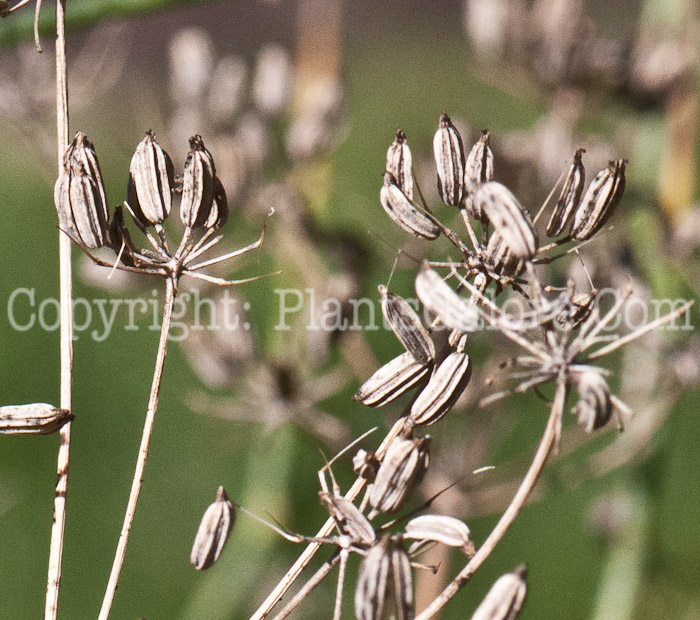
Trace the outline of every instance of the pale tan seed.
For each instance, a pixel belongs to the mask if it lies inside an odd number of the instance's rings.
[[[490,134],[487,130],[483,130],[480,138],[472,148],[466,160],[465,169],[465,193],[466,195],[465,204],[467,211],[471,217],[480,220],[482,219],[482,214],[479,203],[473,199],[473,195],[479,186],[492,180],[494,172],[494,157],[490,145]]]
[[[493,585],[473,615],[471,620],[515,620],[519,614],[525,601],[527,590],[526,578],[527,570],[525,566],[521,565],[512,572],[501,576]]]
[[[128,193],[129,205],[143,225],[161,224],[169,215],[172,202],[172,190],[174,183],[174,169],[171,159],[158,143],[154,134],[150,129],[144,138],[137,146],[131,160]]]
[[[424,306],[441,320],[448,328],[465,332],[473,332],[478,326],[478,317],[476,309],[454,291],[440,276],[436,271],[428,267],[424,266],[416,277],[415,288],[418,297]]]
[[[433,140],[434,154],[437,171],[438,190],[443,201],[447,204],[453,206],[460,206],[464,193],[465,156],[461,137],[448,115],[443,113],[440,118],[438,127]]]
[[[391,577],[391,536],[385,536],[367,552],[359,568],[354,599],[355,612],[357,620],[382,620]]]
[[[408,232],[417,237],[429,240],[436,239],[440,233],[438,225],[418,210],[396,184],[396,180],[390,172],[385,172],[383,185],[380,191],[380,201],[385,211],[395,223]]]
[[[216,501],[210,505],[205,512],[199,526],[191,552],[190,561],[197,570],[204,570],[212,566],[219,557],[221,553],[235,522],[235,506],[228,498],[223,487],[218,487]]]
[[[46,403],[33,403],[20,405],[9,405],[0,407],[0,434],[51,434],[58,430],[65,424],[75,418],[73,414],[67,411]]]
[[[385,405],[414,387],[428,371],[429,367],[416,361],[410,353],[405,352],[381,367],[366,381],[362,385],[353,397],[354,402],[360,402],[365,405],[377,407]]]
[[[600,373],[593,370],[585,370],[579,373],[575,381],[577,390],[579,394],[579,400],[571,412],[577,415],[578,423],[589,433],[606,425],[609,421],[612,415],[613,408],[610,389],[605,379]]]
[[[435,355],[434,343],[423,326],[420,319],[415,311],[406,300],[396,294],[389,292],[386,286],[380,285],[378,289],[381,296],[381,307],[386,320],[399,340],[407,350],[419,363],[426,365],[434,359]]]
[[[211,211],[215,196],[215,184],[216,172],[213,157],[204,145],[201,136],[196,135],[190,138],[190,151],[184,166],[182,196],[180,208],[180,216],[184,225],[193,228],[202,227],[207,221]]]
[[[586,149],[577,149],[575,153],[559,197],[546,228],[546,234],[550,237],[556,237],[567,230],[572,220],[574,214],[580,203],[581,197],[585,183],[585,169],[582,160],[582,154]]]
[[[369,546],[376,542],[376,534],[371,524],[367,518],[353,503],[341,496],[322,491],[319,494],[320,499],[336,522],[341,534],[346,534],[354,541],[364,545]]]
[[[429,381],[412,404],[410,416],[412,421],[417,425],[430,425],[442,418],[450,409],[459,398],[468,384],[471,377],[471,362],[469,356],[463,352],[456,351],[449,354],[436,368]]]
[[[391,571],[393,579],[393,587],[397,620],[413,620],[414,616],[414,598],[412,576],[410,561],[409,557],[398,539],[394,539],[391,552]]]
[[[444,515],[421,515],[412,519],[406,524],[404,537],[420,541],[434,541],[449,546],[459,548],[467,555],[472,556],[475,551],[469,528],[465,523],[453,517]]]
[[[537,238],[531,218],[512,193],[503,185],[497,182],[492,181],[479,187],[476,192],[475,199],[479,204],[480,209],[492,224],[514,256],[521,259],[531,259],[537,251]]]

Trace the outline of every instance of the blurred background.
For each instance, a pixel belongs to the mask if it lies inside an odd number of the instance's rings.
[[[215,158],[232,210],[221,245],[233,250],[253,241],[268,222],[263,249],[213,273],[239,279],[281,269],[283,274],[229,290],[197,286],[197,294],[216,303],[181,308],[169,353],[144,485],[112,617],[225,620],[249,617],[302,550],[241,515],[223,556],[211,570],[200,574],[189,564],[189,551],[201,516],[221,484],[235,501],[311,536],[327,517],[317,498],[320,449],[330,455],[374,424],[381,429],[362,444],[370,450],[399,415],[405,400],[375,411],[350,401],[359,384],[402,349],[388,330],[333,329],[338,311],[353,325],[351,299],[377,298],[376,285],[387,282],[398,248],[403,249],[391,290],[411,298],[418,259],[450,257],[448,245],[408,239],[384,214],[377,200],[387,148],[399,126],[407,133],[417,176],[431,204],[437,205],[431,142],[440,113],[447,111],[470,146],[484,127],[491,131],[498,180],[507,184],[534,214],[577,147],[584,147],[589,179],[612,158],[628,157],[627,190],[609,231],[581,251],[596,287],[633,285],[639,308],[656,299],[696,298],[699,289],[700,208],[698,202],[698,43],[700,16],[693,0],[514,0],[387,1],[291,0],[240,2],[73,0],[68,3],[68,58],[71,135],[81,128],[96,145],[111,205],[124,201],[130,157],[149,127],[179,167],[185,162],[188,136],[199,132]],[[545,470],[534,499],[484,566],[446,608],[442,618],[468,618],[494,580],[523,561],[529,565],[530,594],[522,619],[700,619],[698,404],[700,353],[697,335],[690,329],[653,334],[610,359],[615,392],[637,412],[622,435],[611,429],[590,437],[567,418],[560,455]],[[60,618],[96,617],[109,573],[131,481],[157,345],[157,317],[120,308],[108,334],[97,312],[119,299],[159,299],[161,282],[98,271],[75,249],[75,295],[88,301],[76,311],[73,439]],[[0,403],[57,402],[59,383],[57,313],[58,238],[51,190],[56,176],[52,5],[44,8],[41,23],[43,55],[32,44],[33,3],[0,21],[0,205],[4,222],[0,230]],[[487,536],[523,475],[546,420],[546,407],[531,395],[514,397],[481,411],[476,402],[495,388],[484,384],[513,350],[489,332],[470,342],[475,374],[461,402],[430,433],[433,437],[432,463],[421,492],[426,497],[460,479],[435,508],[467,521],[477,545]],[[5,437],[0,439],[0,618],[39,618],[43,609],[58,437]],[[445,554],[438,576],[418,576],[418,608],[425,606],[464,563],[464,558]],[[305,601],[298,617],[331,617],[334,576]],[[237,329],[207,329],[227,304],[241,320]],[[554,267],[547,280],[560,286],[581,270],[579,262]],[[333,467],[344,490],[354,479],[348,457]],[[460,228],[459,215],[443,205],[435,207],[448,226]],[[301,300],[301,310],[287,314],[282,331],[280,307]],[[483,464],[497,469],[478,476],[464,475]],[[352,617],[352,595],[346,592],[346,615]],[[360,326],[372,320],[364,306]]]

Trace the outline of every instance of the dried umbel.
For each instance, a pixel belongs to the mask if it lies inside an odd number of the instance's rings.
[[[466,195],[465,206],[470,216],[478,220],[482,219],[482,214],[479,203],[473,199],[473,194],[479,186],[493,180],[494,170],[494,157],[490,145],[490,134],[487,130],[483,130],[480,138],[472,148],[466,160],[465,179],[465,191]]]
[[[448,328],[462,332],[473,332],[477,325],[477,313],[475,308],[457,294],[441,277],[436,271],[428,267],[423,267],[415,280],[415,289],[418,297],[425,307],[439,318]]]
[[[434,345],[416,312],[405,299],[396,294],[389,292],[386,286],[380,284],[378,288],[381,297],[381,308],[386,320],[399,340],[407,350],[420,364],[427,365],[435,358],[435,350]]]
[[[473,615],[471,620],[515,620],[518,616],[525,601],[527,590],[526,578],[527,570],[526,565],[521,565],[512,572],[501,576],[493,585]]]
[[[589,186],[575,214],[571,235],[577,240],[582,241],[590,239],[602,228],[612,214],[620,200],[625,188],[625,169],[628,161],[624,159],[610,161],[608,167],[597,174]]]
[[[105,191],[98,160],[94,148],[83,132],[78,131],[73,141],[69,146],[64,156],[64,168],[57,180],[54,189],[54,199],[59,221],[59,227],[77,243],[86,248],[95,249],[103,246],[106,240],[107,223],[109,218]]]
[[[412,404],[410,417],[415,425],[429,425],[435,423],[449,411],[459,398],[468,384],[471,377],[472,368],[469,356],[463,351],[452,351],[435,369],[429,381]]]
[[[474,555],[475,549],[468,526],[463,522],[453,517],[442,515],[421,515],[408,521],[405,528],[404,538],[417,540],[419,544],[426,541],[431,542],[437,542],[452,547],[460,548],[469,557]]]
[[[74,418],[73,414],[66,410],[58,408],[46,403],[34,403],[19,405],[9,405],[0,407],[0,434],[52,434]]]
[[[387,152],[387,158],[386,171],[390,173],[394,177],[396,184],[410,202],[413,200],[412,156],[404,131],[400,129],[396,132],[396,137]]]
[[[174,168],[171,159],[158,143],[152,130],[148,130],[144,139],[139,143],[131,160],[128,188],[128,197],[129,205],[136,216],[143,225],[149,225],[162,224],[170,213],[174,180]]]
[[[577,149],[575,153],[564,183],[559,197],[546,228],[546,234],[550,237],[556,237],[565,232],[571,223],[574,214],[579,206],[585,182],[585,169],[582,160],[582,153],[585,153],[585,149]]]
[[[387,534],[369,550],[360,566],[355,593],[355,613],[358,620],[382,620],[388,599],[393,595],[395,603],[397,620],[412,620],[414,616],[413,603],[413,588],[410,561],[398,538]]]
[[[428,371],[429,367],[415,360],[411,353],[405,352],[382,366],[366,381],[362,385],[352,399],[368,406],[380,406],[385,405],[414,387]]]
[[[460,206],[464,193],[465,157],[463,143],[460,135],[447,114],[443,113],[440,118],[438,129],[434,136],[433,144],[437,173],[438,190],[443,201],[450,206]]]
[[[504,185],[492,181],[481,186],[477,189],[474,199],[478,204],[483,216],[487,217],[506,245],[515,257],[522,259],[531,259],[537,251],[537,237],[529,213],[523,208],[515,197]]]
[[[217,489],[216,501],[209,506],[204,514],[196,534],[190,557],[191,562],[197,570],[204,570],[212,566],[219,557],[235,522],[235,506],[228,498],[223,487]]]
[[[577,416],[579,424],[589,433],[605,426],[610,420],[613,410],[609,386],[601,373],[591,369],[586,369],[577,375],[576,382],[576,388],[579,394],[579,399],[572,411]]]
[[[429,454],[430,436],[414,437],[409,431],[396,437],[389,445],[380,466],[370,492],[369,502],[374,510],[370,517],[379,512],[392,513],[399,509],[422,478],[427,468],[429,461]]]
[[[380,201],[385,211],[397,225],[417,237],[429,240],[436,239],[440,233],[438,225],[418,210],[398,186],[395,178],[391,172],[385,172],[383,176],[384,182],[380,192]]]
[[[190,138],[190,151],[185,163],[183,178],[182,198],[180,206],[180,216],[184,225],[190,228],[203,227],[208,220],[214,203],[216,188],[216,171],[212,155],[206,148],[200,135],[196,135]]]

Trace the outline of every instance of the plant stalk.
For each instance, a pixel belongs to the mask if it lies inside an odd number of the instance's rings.
[[[176,282],[173,276],[166,279],[166,290],[162,323],[156,361],[142,437],[125,516],[110,575],[98,620],[107,620],[111,609],[126,551],[129,534],[131,529],[144,475],[145,467],[154,424],[168,343],[168,339],[174,302],[176,294]]]

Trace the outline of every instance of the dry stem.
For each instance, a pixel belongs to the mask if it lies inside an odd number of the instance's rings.
[[[155,367],[141,442],[127,507],[121,532],[113,564],[98,620],[107,620],[109,615],[124,559],[128,540],[144,475],[144,471],[157,408],[160,388],[167,349],[169,332],[176,291],[176,284],[173,278],[167,278],[166,283],[166,289],[163,318]]]
[[[50,543],[47,588],[45,606],[45,620],[57,620],[66,513],[66,501],[69,469],[71,421],[61,427],[59,448],[57,460],[57,480],[54,503],[54,512]],[[61,367],[60,390],[60,409],[72,410],[72,361],[73,355],[72,344],[73,328],[71,307],[72,291],[71,241],[67,235],[59,233],[60,332],[60,353]],[[57,113],[57,153],[59,175],[63,165],[63,156],[68,145],[68,102],[65,47],[65,0],[58,0],[56,6],[56,91]]]

